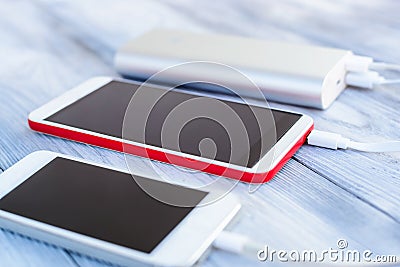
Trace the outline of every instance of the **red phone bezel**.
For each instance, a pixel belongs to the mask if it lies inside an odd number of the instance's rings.
[[[33,121],[28,119],[28,123],[31,129],[40,132],[71,140],[80,142],[105,148],[151,159],[184,167],[234,179],[249,183],[265,183],[272,179],[274,176],[283,166],[305,142],[308,135],[312,130],[314,125],[312,124],[303,136],[301,136],[280,161],[267,172],[263,173],[257,173],[245,172],[238,170],[214,164],[207,163],[160,151],[152,149],[125,143],[118,141],[109,139],[55,126],[53,126]]]

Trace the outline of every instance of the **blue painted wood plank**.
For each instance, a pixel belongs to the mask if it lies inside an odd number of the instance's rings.
[[[29,153],[39,149],[47,149],[117,166],[125,166],[122,154],[31,132],[25,123],[28,113],[78,83],[94,75],[114,74],[111,64],[113,51],[121,42],[153,27],[164,26],[203,31],[213,31],[305,43],[315,43],[350,48],[363,54],[369,54],[382,59],[400,61],[400,55],[395,42],[399,37],[399,18],[395,11],[398,4],[394,1],[355,1],[337,4],[326,1],[311,4],[305,1],[285,1],[273,2],[253,1],[249,3],[221,1],[214,4],[167,1],[162,3],[155,1],[138,2],[118,1],[103,2],[93,1],[58,1],[43,1],[37,6],[28,1],[4,2],[0,11],[0,32],[2,36],[0,74],[0,167],[7,168]],[[363,154],[352,152],[337,152],[308,147],[303,147],[270,184],[263,185],[255,194],[249,194],[247,185],[241,183],[234,190],[243,204],[243,211],[237,224],[232,227],[232,231],[243,233],[274,248],[323,249],[334,247],[338,238],[346,238],[352,248],[370,249],[377,253],[400,252],[399,222],[398,154]],[[347,90],[327,112],[273,104],[309,114],[314,117],[318,128],[339,131],[350,137],[376,141],[381,138],[398,138],[399,121],[395,119],[388,122],[389,118],[398,118],[399,90],[394,88],[370,92]],[[9,266],[39,266],[70,265],[71,261],[63,250],[5,232],[0,232],[0,259],[5,258]],[[254,266],[251,261],[214,250],[201,266]],[[211,181],[217,177],[199,173],[195,174],[179,171],[165,164],[156,163],[157,169],[165,171],[173,180],[203,182]],[[72,258],[81,266],[102,266],[106,264],[72,253]],[[370,33],[358,28],[360,23],[374,32],[374,40],[370,42]],[[133,162],[140,168],[146,168],[146,162],[136,157]]]
[[[41,0],[55,17],[74,29],[74,35],[94,50],[108,62],[112,62],[113,53],[125,40],[135,37],[150,28],[162,26],[200,31],[212,31],[301,43],[311,43],[353,50],[355,53],[372,56],[380,60],[391,62],[400,62],[400,51],[398,47],[400,20],[395,10],[399,10],[400,3],[395,1],[338,1],[334,3],[327,1],[311,2],[295,0],[289,0],[276,2],[254,1],[250,3],[237,1],[233,3],[221,1],[217,4],[166,1],[162,4],[156,1],[147,1],[145,5],[123,1],[115,1],[111,3],[102,3],[103,8],[93,15],[90,1],[83,7],[76,2],[62,1],[63,5],[46,0]],[[400,153],[371,154],[348,151],[344,152],[337,152],[314,148],[304,148],[295,156],[299,161],[331,180],[344,186],[354,194],[400,221],[400,189],[398,185]],[[400,86],[391,86],[373,91],[350,88],[341,95],[331,108],[325,111],[320,111],[272,103],[275,106],[307,114],[314,118],[317,129],[334,131],[356,140],[368,142],[388,140],[400,140],[400,111],[398,107],[400,103]],[[131,16],[140,18],[145,27],[132,27]],[[142,16],[156,11],[157,16],[147,18]],[[80,20],[75,20],[76,14],[80,16]],[[128,7],[139,6],[133,10]],[[183,25],[182,20],[188,21]],[[225,14],[222,18],[219,14]]]
[[[308,146],[304,146],[294,157],[318,173],[349,191],[379,209],[400,221],[400,153],[366,153],[355,151],[338,151]],[[398,131],[400,127],[400,109],[400,93],[399,89],[387,88],[383,89],[378,92],[368,92],[352,89],[345,91],[329,110],[321,112],[311,112],[305,109],[295,108],[290,108],[310,115],[315,119],[315,128],[339,133],[354,140],[362,142],[380,142],[390,140],[400,140],[400,135]],[[279,107],[283,105],[274,105]]]
[[[0,266],[5,266],[9,267],[18,266],[62,266],[69,267],[78,266],[66,251],[57,247],[35,240],[1,229],[0,230]]]
[[[394,62],[400,62],[400,56],[398,50],[393,49],[400,35],[398,28],[400,24],[399,18],[396,12],[400,7],[400,3],[396,1],[385,0],[355,1],[350,2],[343,0],[333,2],[326,0],[315,2],[301,0],[267,1],[260,0],[246,1],[219,1],[218,3],[168,0],[162,2],[151,0],[145,2],[139,1],[125,1],[121,0],[101,2],[100,8],[93,8],[98,2],[94,0],[88,0],[83,4],[79,1],[53,0],[39,0],[43,7],[57,19],[70,27],[71,33],[100,55],[106,54],[105,58],[111,63],[114,50],[124,42],[150,29],[157,27],[163,27],[203,31],[209,31],[254,37],[263,39],[287,41],[297,43],[311,43],[353,50],[360,54],[372,56],[379,59]]]

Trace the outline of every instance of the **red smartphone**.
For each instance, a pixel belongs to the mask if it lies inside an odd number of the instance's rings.
[[[307,136],[313,128],[313,120],[305,115],[224,99],[217,99],[180,90],[174,90],[158,85],[146,85],[143,91],[143,83],[107,77],[95,77],[81,84],[29,114],[28,122],[31,128],[36,131],[72,140],[144,157],[180,166],[251,183],[264,183],[271,179],[300,147],[306,140]],[[155,95],[163,96],[150,107],[145,103]],[[137,96],[139,88],[141,97],[138,102]],[[143,109],[149,110],[148,114]]]

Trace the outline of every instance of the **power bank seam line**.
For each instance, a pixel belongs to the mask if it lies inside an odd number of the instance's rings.
[[[344,186],[343,186],[319,171],[303,162],[295,156],[291,157],[297,162],[313,172],[330,182],[336,186],[360,200],[371,207],[382,213],[397,223],[400,224],[400,220],[394,217],[390,214],[366,199],[354,193],[353,191],[349,190]]]

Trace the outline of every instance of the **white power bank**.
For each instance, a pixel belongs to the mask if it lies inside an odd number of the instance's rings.
[[[227,65],[236,69],[243,73],[257,85],[268,100],[323,109],[328,108],[346,86],[345,79],[346,72],[345,64],[349,57],[353,56],[352,51],[306,45],[300,45],[238,37],[222,35],[193,33],[175,30],[158,29],[149,32],[129,42],[119,49],[115,57],[115,66],[118,72],[128,78],[145,79],[162,70],[181,63],[200,61],[214,62]],[[248,83],[243,83],[243,79],[236,79],[232,76],[227,77],[211,68],[204,69],[200,64],[198,69],[194,68],[180,69],[180,72],[158,81],[160,83],[167,84],[184,77],[194,80],[206,80],[219,81],[224,85],[228,81],[242,97],[256,97],[254,90],[249,88]]]

